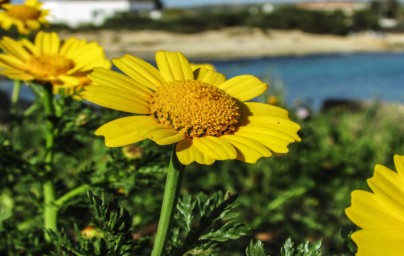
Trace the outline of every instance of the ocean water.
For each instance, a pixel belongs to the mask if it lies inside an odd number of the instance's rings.
[[[292,106],[302,102],[318,110],[324,101],[330,99],[355,100],[372,100],[404,103],[404,53],[365,53],[363,54],[347,54],[319,55],[299,57],[287,57],[265,58],[246,60],[214,62],[213,64],[217,67],[218,71],[223,72],[229,77],[241,74],[254,74],[270,84],[270,92],[282,91],[288,105]]]
[[[282,93],[290,107],[302,102],[316,110],[320,109],[323,102],[329,99],[356,100],[373,100],[404,103],[404,53],[365,53],[363,54],[345,54],[319,55],[299,57],[286,57],[264,58],[224,61],[216,61],[212,62],[220,72],[225,73],[228,78],[242,74],[254,74],[270,84],[270,89],[268,93]],[[33,95],[27,87],[23,85],[21,98],[32,101]],[[9,81],[0,81],[0,89],[11,93],[13,84]]]

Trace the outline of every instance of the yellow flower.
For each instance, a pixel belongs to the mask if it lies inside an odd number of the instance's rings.
[[[368,184],[374,193],[358,190],[352,192],[352,206],[346,209],[347,216],[362,229],[352,233],[352,238],[358,246],[358,251],[356,255],[377,256],[398,256],[403,255],[404,249],[404,156],[395,155],[394,160],[397,172],[393,171],[382,165],[376,165],[373,178],[368,179]]]
[[[160,51],[156,53],[157,69],[141,59],[128,55],[113,60],[113,62],[124,74],[97,67],[88,77],[96,84],[86,87],[82,97],[104,107],[131,113],[136,115],[113,120],[97,129],[96,135],[104,135],[107,147],[125,146],[149,138],[161,146],[176,143],[176,153],[180,162],[185,165],[195,162],[203,164],[211,164],[216,160],[236,159],[253,164],[261,157],[268,157],[275,153],[288,153],[287,145],[300,139],[297,132],[301,127],[288,119],[288,112],[280,108],[257,102],[245,102],[258,96],[267,90],[267,85],[252,75],[242,75],[226,80],[223,74],[204,68],[200,68],[193,71],[191,65],[182,53]]]
[[[42,25],[48,25],[46,18],[49,12],[48,10],[42,10],[41,8],[43,3],[39,2],[36,0],[26,0],[24,4],[12,4],[6,3],[1,5],[1,8],[5,10],[0,11],[0,25],[4,30],[8,30],[14,25],[16,26],[19,33],[24,34],[28,34],[34,30],[38,30]]]
[[[0,56],[0,68],[4,68],[0,74],[16,80],[21,80],[29,82],[34,81],[44,84],[51,83],[54,87],[55,93],[62,89],[72,94],[92,82],[87,77],[94,67],[99,67],[110,68],[111,64],[105,57],[103,48],[94,42],[88,43],[84,40],[72,38],[62,41],[56,33],[51,33],[39,32],[36,37],[34,43],[25,39],[17,41],[7,37],[3,38],[0,42],[0,47],[5,51]]]

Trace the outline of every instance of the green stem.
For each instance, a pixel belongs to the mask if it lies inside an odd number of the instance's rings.
[[[51,230],[56,231],[57,227],[56,222],[57,224],[57,214],[58,208],[55,203],[55,192],[53,183],[49,180],[43,184],[44,198],[44,228],[47,229]],[[49,241],[49,237],[46,232],[45,235],[46,238],[48,242]]]
[[[45,169],[48,176],[52,171],[53,160],[54,152],[53,154],[54,140],[54,124],[52,120],[54,117],[55,110],[54,112],[52,86],[48,84],[44,84],[44,94],[43,100],[47,122],[46,120],[45,148],[46,152],[44,161],[45,163]],[[58,208],[55,202],[55,193],[54,186],[50,178],[44,182],[43,186],[44,200],[44,228],[51,230],[56,231],[57,227],[57,214]],[[49,236],[45,231],[45,238],[47,241],[51,241]]]
[[[13,89],[11,100],[11,112],[12,114],[16,114],[17,113],[19,97],[21,89],[21,81],[19,80],[14,80],[14,84]]]
[[[76,196],[88,190],[90,186],[86,184],[84,184],[68,192],[62,196],[58,199],[56,200],[55,205],[59,208],[67,201]]]
[[[178,160],[174,147],[171,157],[170,163],[168,168],[166,182],[163,199],[159,222],[157,232],[153,249],[152,256],[159,256],[163,255],[164,250],[171,223],[173,218],[177,203],[178,199],[179,190],[181,186],[182,179],[184,166]]]

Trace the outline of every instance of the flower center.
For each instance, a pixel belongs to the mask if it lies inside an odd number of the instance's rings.
[[[27,70],[34,76],[38,79],[45,79],[49,77],[52,77],[67,73],[67,71],[74,67],[74,62],[71,60],[61,56],[55,55],[44,55],[42,56],[37,56],[30,59],[26,64]]]
[[[32,7],[24,5],[13,5],[8,8],[7,9],[7,14],[11,17],[24,21],[28,20],[37,19],[40,15],[40,11]]]
[[[199,81],[189,80],[183,81],[173,81],[165,85],[159,87],[150,100],[151,114],[159,123],[169,126],[178,131],[185,131],[189,137],[214,136],[220,136],[226,134],[233,134],[236,130],[240,115],[237,101],[224,91],[214,86]]]

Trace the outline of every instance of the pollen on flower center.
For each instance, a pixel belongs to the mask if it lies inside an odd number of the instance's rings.
[[[74,67],[74,62],[71,60],[61,56],[55,55],[45,55],[43,56],[37,56],[32,58],[26,63],[27,71],[29,72],[38,78],[46,78],[66,74],[67,71]]]
[[[226,134],[233,134],[236,130],[240,115],[237,101],[224,91],[214,86],[199,81],[189,80],[183,81],[173,81],[165,85],[159,87],[150,100],[151,111],[151,115],[160,123],[171,127],[178,131],[184,131],[190,137],[198,137],[210,135],[213,136],[220,136]]]
[[[36,9],[32,7],[24,5],[14,5],[10,7],[9,7],[7,11],[7,14],[11,17],[16,18],[23,21],[29,20],[36,19],[40,16],[41,12]]]

